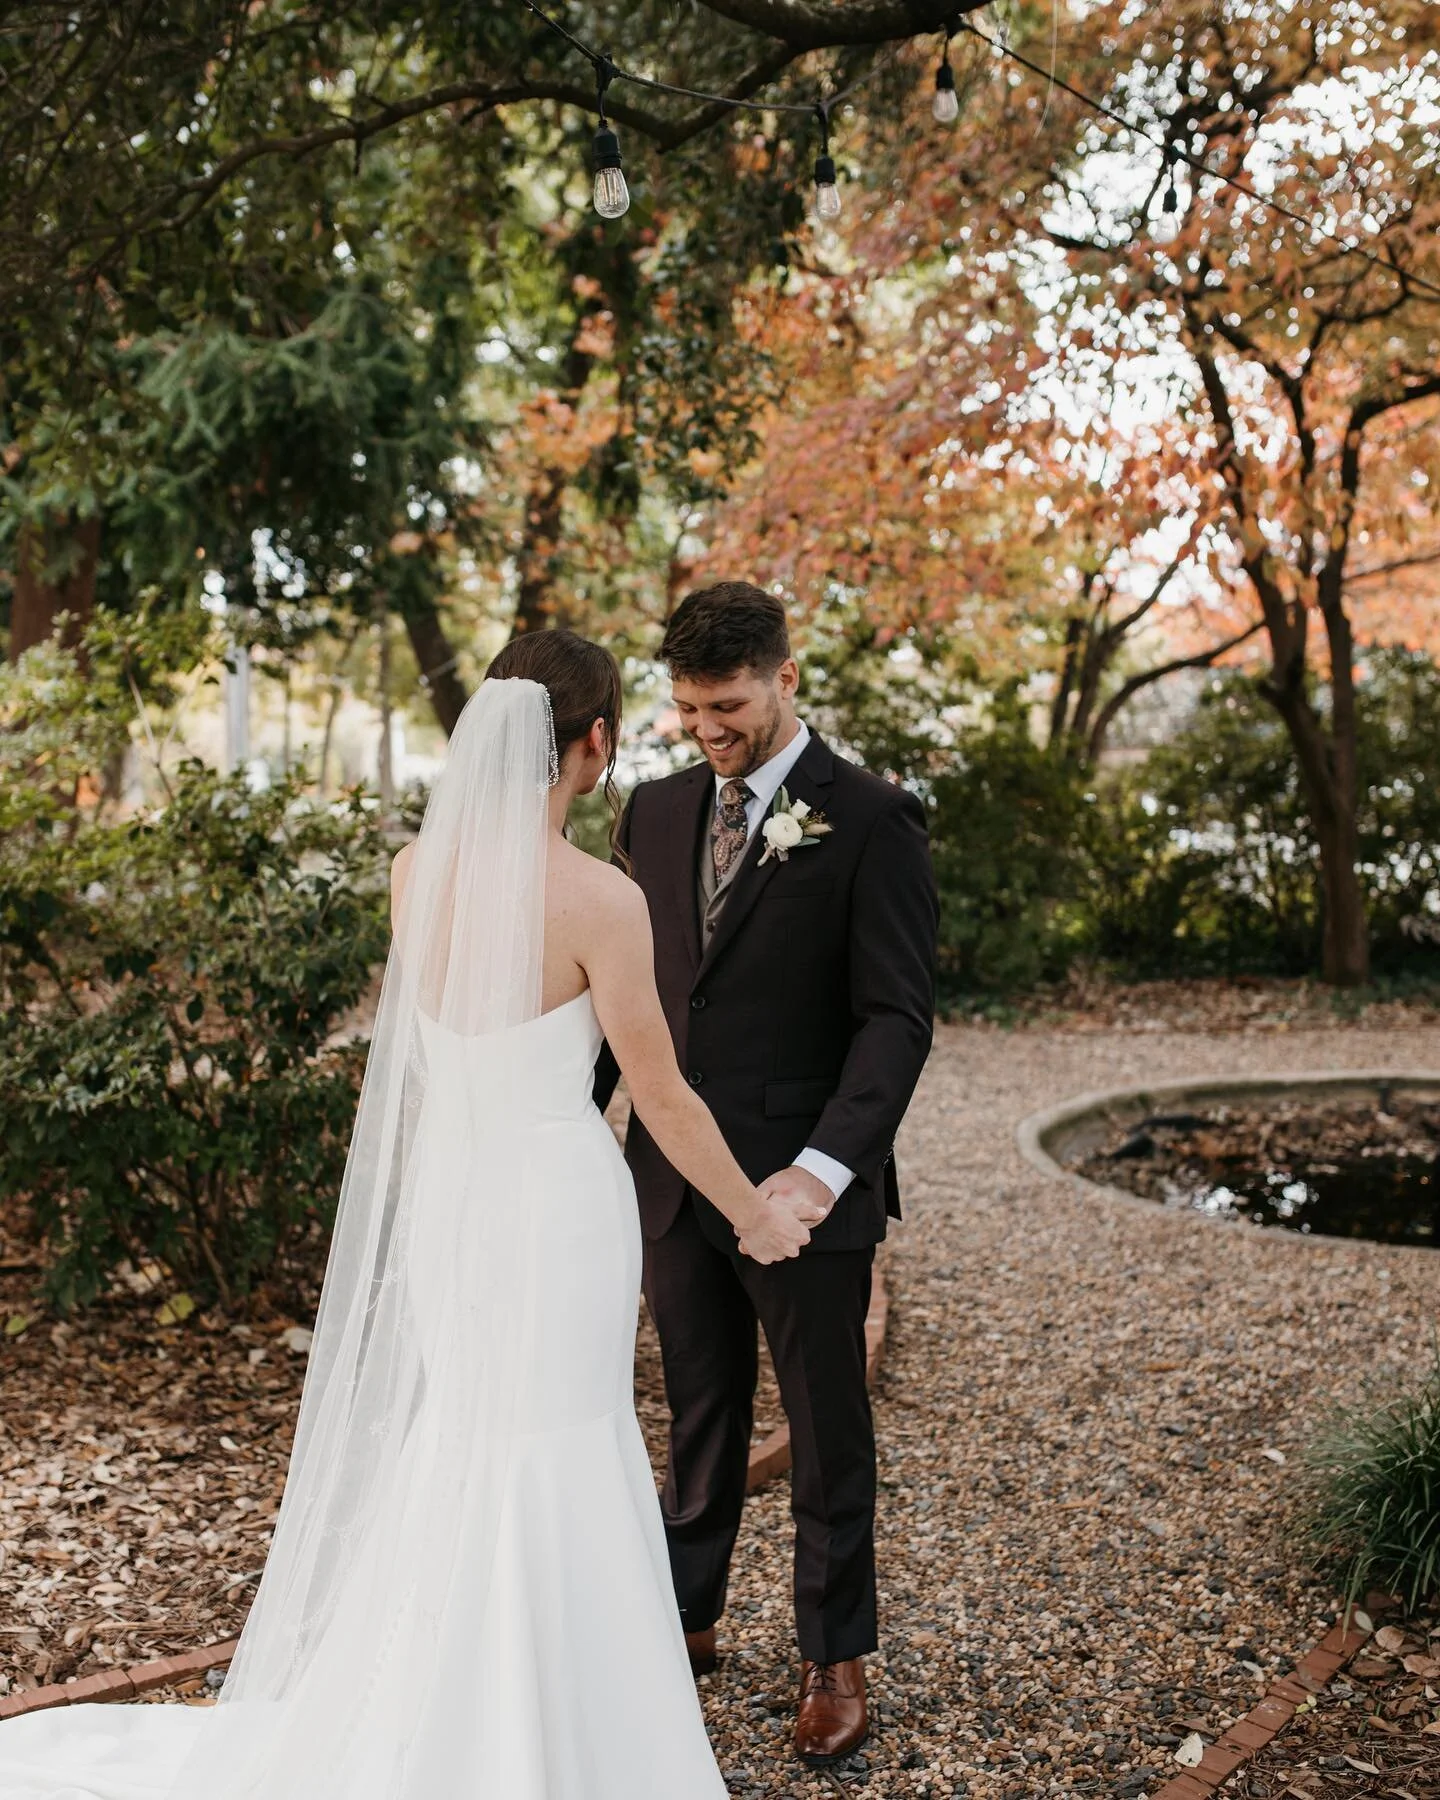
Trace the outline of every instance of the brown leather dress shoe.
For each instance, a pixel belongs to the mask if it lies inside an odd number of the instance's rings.
[[[868,1734],[868,1713],[863,1663],[859,1658],[830,1664],[802,1662],[800,1701],[794,1742],[797,1754],[809,1767],[822,1768],[842,1761],[864,1743]]]
[[[704,1630],[684,1633],[692,1674],[698,1677],[713,1672],[718,1664],[716,1632],[715,1627]]]

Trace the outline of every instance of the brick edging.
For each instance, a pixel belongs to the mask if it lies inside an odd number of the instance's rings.
[[[751,1494],[788,1470],[791,1464],[789,1424],[782,1424],[751,1450],[747,1472],[746,1493]],[[865,1323],[867,1386],[873,1386],[882,1358],[888,1320],[889,1298],[883,1272],[877,1267],[874,1273],[870,1304]]]
[[[240,1640],[230,1639],[184,1653],[121,1669],[105,1671],[68,1683],[50,1685],[0,1698],[0,1719],[87,1702],[125,1701],[141,1692],[166,1686],[229,1664]]]
[[[240,1640],[233,1638],[178,1655],[120,1669],[104,1671],[73,1682],[50,1685],[0,1698],[0,1720],[74,1704],[128,1700],[141,1692],[165,1686],[229,1665]],[[789,1428],[783,1425],[751,1450],[746,1489],[751,1493],[790,1467]],[[876,1271],[865,1329],[868,1385],[874,1383],[883,1350],[888,1316],[888,1293],[882,1273]]]
[[[1229,1776],[1280,1733],[1305,1701],[1323,1690],[1371,1636],[1352,1622],[1348,1631],[1339,1623],[1299,1663],[1290,1675],[1275,1679],[1261,1702],[1225,1730],[1214,1744],[1207,1746],[1201,1762],[1152,1791],[1149,1800],[1207,1800]]]

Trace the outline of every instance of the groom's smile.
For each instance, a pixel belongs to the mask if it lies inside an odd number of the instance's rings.
[[[793,680],[787,681],[784,674],[795,665],[789,663],[768,677],[746,669],[712,682],[676,677],[673,682],[673,697],[682,724],[717,775],[727,778],[743,777],[763,765],[793,737],[797,724],[793,706]]]

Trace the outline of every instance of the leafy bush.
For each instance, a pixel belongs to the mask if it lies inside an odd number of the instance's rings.
[[[1311,1544],[1326,1564],[1337,1571],[1348,1604],[1375,1586],[1398,1595],[1410,1611],[1440,1592],[1440,1351],[1438,1347],[1429,1374],[1419,1387],[1369,1411],[1353,1411],[1342,1416],[1311,1452],[1306,1527]]]
[[[364,1046],[335,1039],[336,1022],[361,999],[386,945],[381,832],[357,795],[335,809],[313,806],[290,784],[257,795],[193,762],[181,769],[165,807],[120,821],[74,803],[74,788],[43,717],[85,708],[89,684],[75,669],[30,667],[29,727],[0,732],[0,774],[6,795],[0,853],[0,1089],[0,1192],[28,1202],[36,1230],[53,1252],[52,1293],[62,1306],[94,1297],[119,1262],[161,1259],[187,1288],[227,1300],[242,1292],[302,1233],[328,1229],[361,1076]]]
[[[1084,845],[1094,948],[1106,958],[1140,971],[1268,970],[1296,973],[1313,967],[1321,928],[1318,860],[1308,812],[1288,738],[1277,716],[1247,679],[1231,676],[1211,684],[1188,731],[1153,752],[1138,769],[1103,782]],[[1360,863],[1377,969],[1394,968],[1440,950],[1440,671],[1425,656],[1399,651],[1373,652],[1357,697]]]
[[[1083,841],[1092,948],[1104,959],[1141,973],[1261,970],[1297,973],[1312,965],[1317,937],[1317,865],[1293,757],[1283,724],[1246,681],[1231,678],[1206,692],[1191,727],[1173,742],[1154,749],[1139,768],[1101,777]]]
[[[986,723],[960,732],[944,764],[925,785],[940,903],[939,962],[942,990],[1019,989],[1062,975],[1074,951],[1076,922],[1071,900],[1078,888],[1077,839],[1083,784],[1073,764],[1056,752],[1035,745],[1024,709],[1013,696],[1003,695]]]
[[[1082,891],[1079,828],[1085,788],[1079,770],[1062,752],[1036,744],[1017,682],[986,692],[964,654],[944,653],[932,642],[920,658],[912,646],[888,647],[852,625],[849,633],[807,655],[810,710],[873,770],[904,781],[926,802],[940,902],[939,965],[942,994],[1024,988],[1062,974],[1075,946],[1078,919],[1071,901]]]
[[[1062,749],[1040,745],[1017,683],[988,692],[964,652],[941,641],[888,637],[844,610],[806,651],[806,709],[871,768],[904,781],[926,800],[942,903],[941,970],[949,992],[1021,988],[1061,976],[1079,952],[1129,974],[1300,973],[1314,968],[1321,932],[1318,858],[1292,748],[1280,720],[1249,679],[1231,674],[1210,684],[1189,727],[1131,769],[1102,768],[1086,778]],[[1424,655],[1391,650],[1370,653],[1358,700],[1361,867],[1377,971],[1440,968],[1440,675]]]

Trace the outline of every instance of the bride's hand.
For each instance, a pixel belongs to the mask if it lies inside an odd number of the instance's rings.
[[[754,1212],[739,1233],[741,1253],[760,1263],[767,1264],[795,1257],[809,1243],[812,1224],[820,1222],[823,1215],[804,1197],[789,1191],[772,1191],[768,1183],[756,1190]]]

